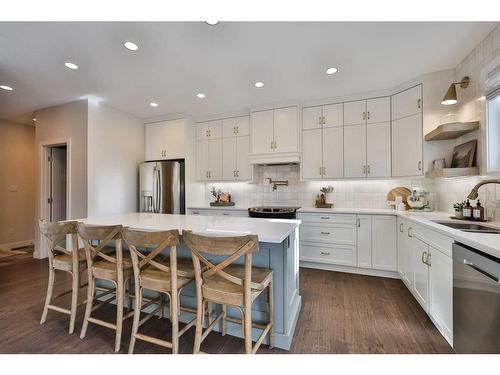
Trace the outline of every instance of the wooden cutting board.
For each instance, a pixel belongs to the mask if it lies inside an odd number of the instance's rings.
[[[403,202],[408,210],[410,207],[407,202],[407,197],[411,194],[411,190],[405,187],[396,187],[389,191],[387,195],[387,201],[395,201],[397,195],[398,196],[402,196],[403,200]]]

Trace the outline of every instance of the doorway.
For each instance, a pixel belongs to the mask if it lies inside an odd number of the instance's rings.
[[[47,208],[47,219],[52,222],[66,220],[67,218],[67,146],[65,145],[47,146],[47,180],[46,198]]]

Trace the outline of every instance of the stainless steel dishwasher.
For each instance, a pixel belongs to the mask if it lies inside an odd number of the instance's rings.
[[[456,353],[500,353],[500,260],[470,247],[459,243],[454,243],[453,248],[453,345]]]

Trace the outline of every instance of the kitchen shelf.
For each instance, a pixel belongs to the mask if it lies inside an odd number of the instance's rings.
[[[479,171],[478,167],[472,167],[468,168],[445,168],[437,170],[431,170],[426,172],[425,177],[428,178],[452,177],[471,176],[478,175]]]
[[[457,122],[444,124],[440,125],[435,129],[425,135],[425,140],[428,141],[446,140],[453,139],[475,130],[479,128],[479,121],[475,121],[473,122]]]

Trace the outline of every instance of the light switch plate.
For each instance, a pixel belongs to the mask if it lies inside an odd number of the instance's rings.
[[[18,192],[19,190],[19,186],[17,185],[10,185],[9,188],[9,192]]]

